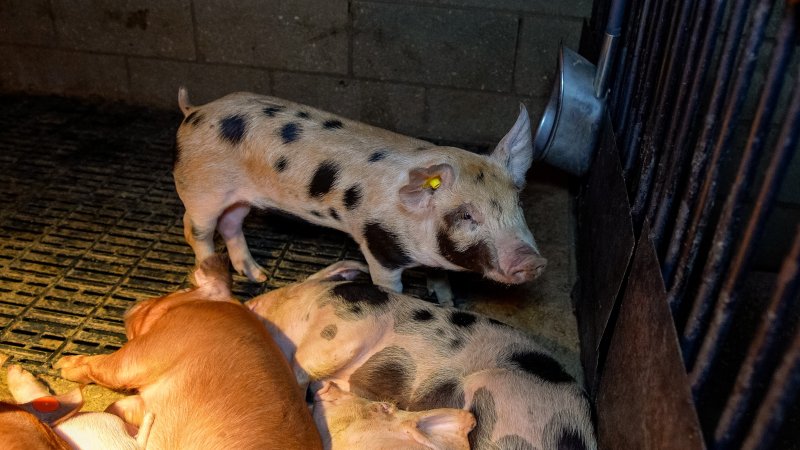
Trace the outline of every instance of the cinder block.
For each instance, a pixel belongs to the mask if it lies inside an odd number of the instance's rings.
[[[248,91],[263,94],[269,94],[270,75],[267,70],[224,65],[158,60],[146,58],[130,58],[129,62],[131,85],[131,102],[177,110],[177,93],[179,86],[184,85],[189,89],[191,101],[195,104],[199,105],[236,91]]]
[[[419,136],[425,130],[424,115],[424,88],[391,83],[350,80],[333,77],[276,72],[274,76],[274,91],[276,96],[302,103],[370,124],[408,135]]]
[[[539,96],[549,96],[552,89],[557,66],[559,43],[563,41],[563,45],[577,51],[582,25],[579,20],[536,16],[525,16],[522,21],[522,29],[515,73],[515,86],[516,92],[522,95]]]
[[[56,38],[48,0],[1,0],[0,5],[0,42],[39,45],[51,45]]]
[[[157,56],[191,60],[195,58],[191,13],[190,0],[140,0],[136,1],[96,0],[90,3],[81,3],[82,7],[70,0],[53,0],[52,4],[56,29],[59,37],[59,47],[72,49],[145,56]]]
[[[507,95],[446,89],[430,89],[428,93],[429,118],[426,136],[433,139],[442,139],[451,141],[495,145],[513,125],[518,115],[520,102],[526,104],[531,120],[534,132],[546,100],[542,98],[528,99],[511,95]]]
[[[50,50],[25,47],[2,45],[0,49],[0,61],[4,61],[0,68],[0,89],[7,92],[51,93],[71,96],[88,97],[96,96],[114,100],[126,100],[128,95],[127,74],[124,57],[112,55],[101,55],[59,50]]]
[[[353,71],[355,75],[363,77],[496,91],[510,91],[518,20],[515,14],[473,10],[448,9],[414,5],[356,2],[354,6],[353,55]]]
[[[483,8],[495,10],[506,10],[573,17],[587,17],[591,16],[592,6],[592,0],[494,0],[490,1],[484,0],[422,0],[422,2],[413,0],[412,3],[425,3],[433,5],[461,7],[470,7]],[[398,3],[407,3],[402,0],[394,0]]]
[[[278,0],[232,0],[224,1],[198,0],[194,2],[197,25],[199,54],[205,61],[231,63],[273,68],[319,72],[347,73],[348,38],[347,34],[348,16],[346,0],[300,0],[291,2]]]

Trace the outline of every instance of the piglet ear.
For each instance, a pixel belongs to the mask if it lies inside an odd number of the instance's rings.
[[[37,398],[30,402],[18,405],[19,407],[32,414],[44,423],[53,426],[67,419],[80,410],[84,402],[80,386],[65,394],[54,396],[48,396]]]
[[[404,186],[400,188],[399,193],[400,200],[405,209],[413,213],[423,213],[431,209],[433,205],[432,200],[436,192],[450,188],[453,182],[454,174],[453,168],[448,164],[444,163],[425,167],[418,167],[410,170],[408,176],[408,183]]]
[[[365,264],[354,261],[347,260],[337,262],[308,277],[306,281],[351,281],[355,279],[360,275],[369,273],[368,268]]]
[[[524,105],[520,104],[520,113],[515,123],[509,132],[504,136],[490,155],[490,158],[495,160],[508,170],[515,185],[518,189],[522,189],[525,184],[525,176],[532,163],[533,153],[530,119]]]
[[[474,416],[467,411],[450,408],[441,408],[433,410],[419,412],[414,425],[415,430],[408,430],[409,435],[422,444],[434,449],[440,449],[469,450],[468,434],[474,427],[476,423]]]

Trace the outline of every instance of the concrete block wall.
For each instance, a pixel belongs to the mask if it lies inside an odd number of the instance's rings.
[[[232,91],[247,90],[287,98],[410,135],[458,142],[491,143],[500,138],[515,120],[519,101],[527,105],[535,125],[552,88],[559,42],[577,49],[583,18],[590,16],[592,0],[81,0],[0,0],[0,92],[26,92],[109,99],[175,109],[178,85],[187,85],[194,103],[203,103]]]

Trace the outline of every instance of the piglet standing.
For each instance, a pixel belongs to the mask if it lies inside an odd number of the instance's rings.
[[[371,401],[341,390],[335,383],[325,382],[315,395],[313,415],[321,434],[325,450],[470,450],[467,434],[475,427],[475,418],[468,412],[460,409],[442,408],[427,411],[411,412],[400,410],[392,403]]]
[[[124,411],[125,418],[136,424],[144,407],[156,416],[148,442],[149,449],[321,449],[320,438],[302,395],[280,350],[255,316],[231,297],[229,289],[230,277],[226,260],[218,256],[204,261],[194,273],[196,288],[140,302],[126,314],[125,323],[128,342],[113,354],[93,356],[70,356],[60,359],[55,366],[64,378],[82,383],[92,382],[117,390],[137,390],[139,395],[130,397],[132,406]]]
[[[234,93],[202,106],[191,106],[186,89],[179,89],[179,106],[185,117],[178,130],[174,171],[176,189],[185,207],[184,233],[199,262],[214,253],[213,232],[220,231],[235,269],[254,281],[265,281],[266,275],[249,252],[241,226],[251,207],[280,210],[310,222],[349,233],[359,245],[369,265],[373,283],[401,293],[401,274],[406,267],[423,266],[478,272],[491,279],[508,284],[526,283],[541,274],[546,264],[525,221],[518,197],[533,157],[529,117],[523,106],[513,127],[489,156],[475,154],[456,148],[436,145],[346,119],[303,105],[276,98],[247,93]]]
[[[134,450],[145,449],[150,429],[154,419],[151,413],[146,413],[143,422],[139,428],[125,422],[119,417],[108,412],[78,412],[84,403],[81,389],[77,388],[63,395],[52,396],[44,386],[34,376],[17,365],[13,365],[8,368],[8,386],[16,404],[0,402],[0,442],[5,450],[69,449],[94,450]],[[116,409],[113,405],[108,410]]]
[[[292,365],[297,380],[303,385],[328,380],[358,396],[377,401],[389,401],[406,411],[421,411],[447,407],[465,409],[474,414],[478,424],[468,437],[472,450],[499,449],[583,450],[596,448],[588,401],[581,387],[535,340],[519,331],[487,317],[453,308],[436,306],[422,300],[391,292],[371,284],[351,281],[367,269],[363,264],[344,260],[314,274],[304,282],[287,286],[252,299],[247,304],[263,321]]]

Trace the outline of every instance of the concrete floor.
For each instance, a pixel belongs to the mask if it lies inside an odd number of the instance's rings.
[[[529,332],[551,351],[556,359],[578,380],[584,379],[579,359],[579,349],[577,328],[572,308],[570,294],[576,278],[573,200],[566,176],[552,169],[535,164],[528,175],[529,183],[522,196],[527,221],[540,247],[541,252],[549,261],[547,269],[540,278],[524,286],[506,287],[482,280],[479,276],[461,273],[450,275],[454,293],[466,309],[482,313]],[[95,386],[88,386],[83,390],[86,402],[83,410],[101,410],[121,395]],[[58,394],[69,389],[72,384],[42,370],[40,377]],[[4,368],[0,373],[0,399],[9,398],[6,382],[6,372]],[[237,285],[246,285],[237,292],[252,292],[254,288],[241,279],[236,278]],[[179,228],[180,218],[176,216],[172,232],[181,241]],[[175,269],[179,272],[188,271],[189,264]],[[187,245],[179,250],[190,256]],[[246,295],[242,295],[242,300],[247,300]]]

